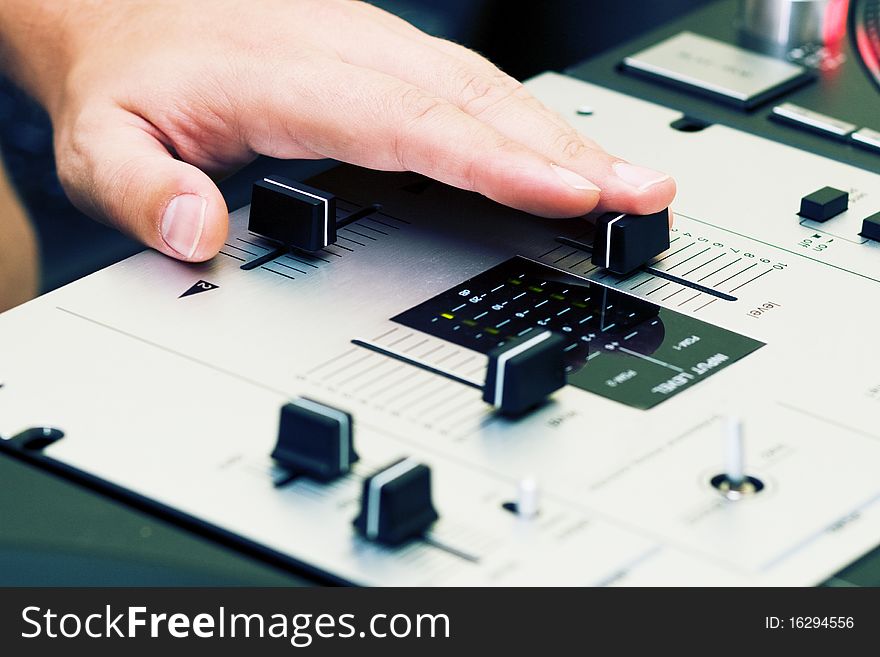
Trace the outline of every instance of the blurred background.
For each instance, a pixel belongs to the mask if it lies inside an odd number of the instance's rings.
[[[603,0],[553,0],[530,3],[512,3],[501,0],[390,0],[373,2],[432,34],[449,38],[483,53],[510,74],[522,80],[545,70],[560,70],[702,4],[710,0]],[[116,232],[82,216],[67,202],[54,171],[51,125],[44,113],[13,85],[0,77],[0,147],[9,173],[37,228],[41,249],[42,292],[49,291],[137,252],[142,247]],[[251,177],[247,172],[224,182],[222,186],[231,210],[247,201]],[[285,167],[291,177],[306,177],[315,170],[314,164],[302,164],[300,174]]]

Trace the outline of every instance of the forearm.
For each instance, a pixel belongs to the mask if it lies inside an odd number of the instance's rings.
[[[33,297],[37,290],[37,252],[35,236],[29,222],[8,181],[0,164],[0,311],[10,308]]]

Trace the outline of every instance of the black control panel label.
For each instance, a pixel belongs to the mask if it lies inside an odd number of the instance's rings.
[[[515,257],[391,319],[396,322],[477,351],[485,353],[511,339],[539,330],[552,330],[569,340],[566,350],[568,384],[639,409],[648,409],[683,391],[763,346],[759,341],[716,326],[524,258]]]

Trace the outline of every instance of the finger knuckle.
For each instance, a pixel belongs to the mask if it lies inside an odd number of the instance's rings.
[[[415,87],[408,87],[399,94],[401,108],[404,121],[409,125],[421,123],[430,117],[440,109],[442,102],[440,99],[432,96]]]
[[[496,154],[503,152],[509,152],[518,148],[514,142],[505,136],[499,134],[490,140],[486,140],[482,152],[476,154],[464,163],[461,174],[462,178],[460,186],[466,189],[482,193],[486,191],[488,179],[493,177],[499,173],[493,163],[493,159]]]
[[[584,155],[589,148],[580,135],[576,130],[566,128],[559,132],[554,141],[554,147],[565,159],[576,159]]]
[[[516,100],[525,89],[522,85],[497,69],[488,75],[482,72],[476,72],[463,67],[454,77],[461,109],[471,115],[477,117],[483,116],[497,108],[502,108],[512,101]]]
[[[474,106],[482,105],[488,99],[490,101],[496,92],[495,85],[485,75],[478,73],[474,73],[466,69],[460,69],[453,77],[453,85],[458,96],[461,99],[462,107],[467,110]]]
[[[476,160],[471,160],[465,164],[462,173],[462,182],[461,187],[471,191],[480,191],[480,173],[482,169],[478,164]]]
[[[415,87],[407,87],[398,95],[402,117],[393,133],[392,151],[400,168],[407,170],[411,169],[408,160],[409,147],[419,132],[430,131],[433,122],[440,120],[445,104],[441,99],[429,95]]]

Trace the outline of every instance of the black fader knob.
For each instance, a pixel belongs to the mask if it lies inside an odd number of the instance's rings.
[[[319,480],[328,481],[349,472],[352,464],[359,459],[353,448],[353,419],[350,414],[310,399],[299,398],[283,406],[281,410],[278,439],[271,456],[278,464],[294,473],[301,473]]]
[[[840,214],[848,209],[849,193],[832,187],[824,187],[802,198],[798,215],[817,222],[824,222]]]
[[[483,390],[483,400],[492,405],[504,415],[517,416],[543,403],[550,394],[566,385],[564,349],[567,340],[549,330],[536,335],[528,335],[509,341],[490,352],[485,384]]]
[[[666,209],[650,215],[637,215],[610,213],[603,215],[597,220],[593,248],[592,263],[620,275],[628,274],[669,248],[669,211]]]
[[[880,211],[868,217],[863,220],[861,235],[871,240],[880,241]]]
[[[248,231],[286,246],[307,251],[316,251],[336,242],[336,203],[333,195],[297,182],[273,175],[253,184]]]
[[[359,532],[368,540],[392,546],[401,544],[407,540],[421,536],[440,517],[433,505],[431,491],[431,472],[429,467],[411,458],[405,458],[386,467],[365,480],[363,487],[361,512],[353,523]]]

